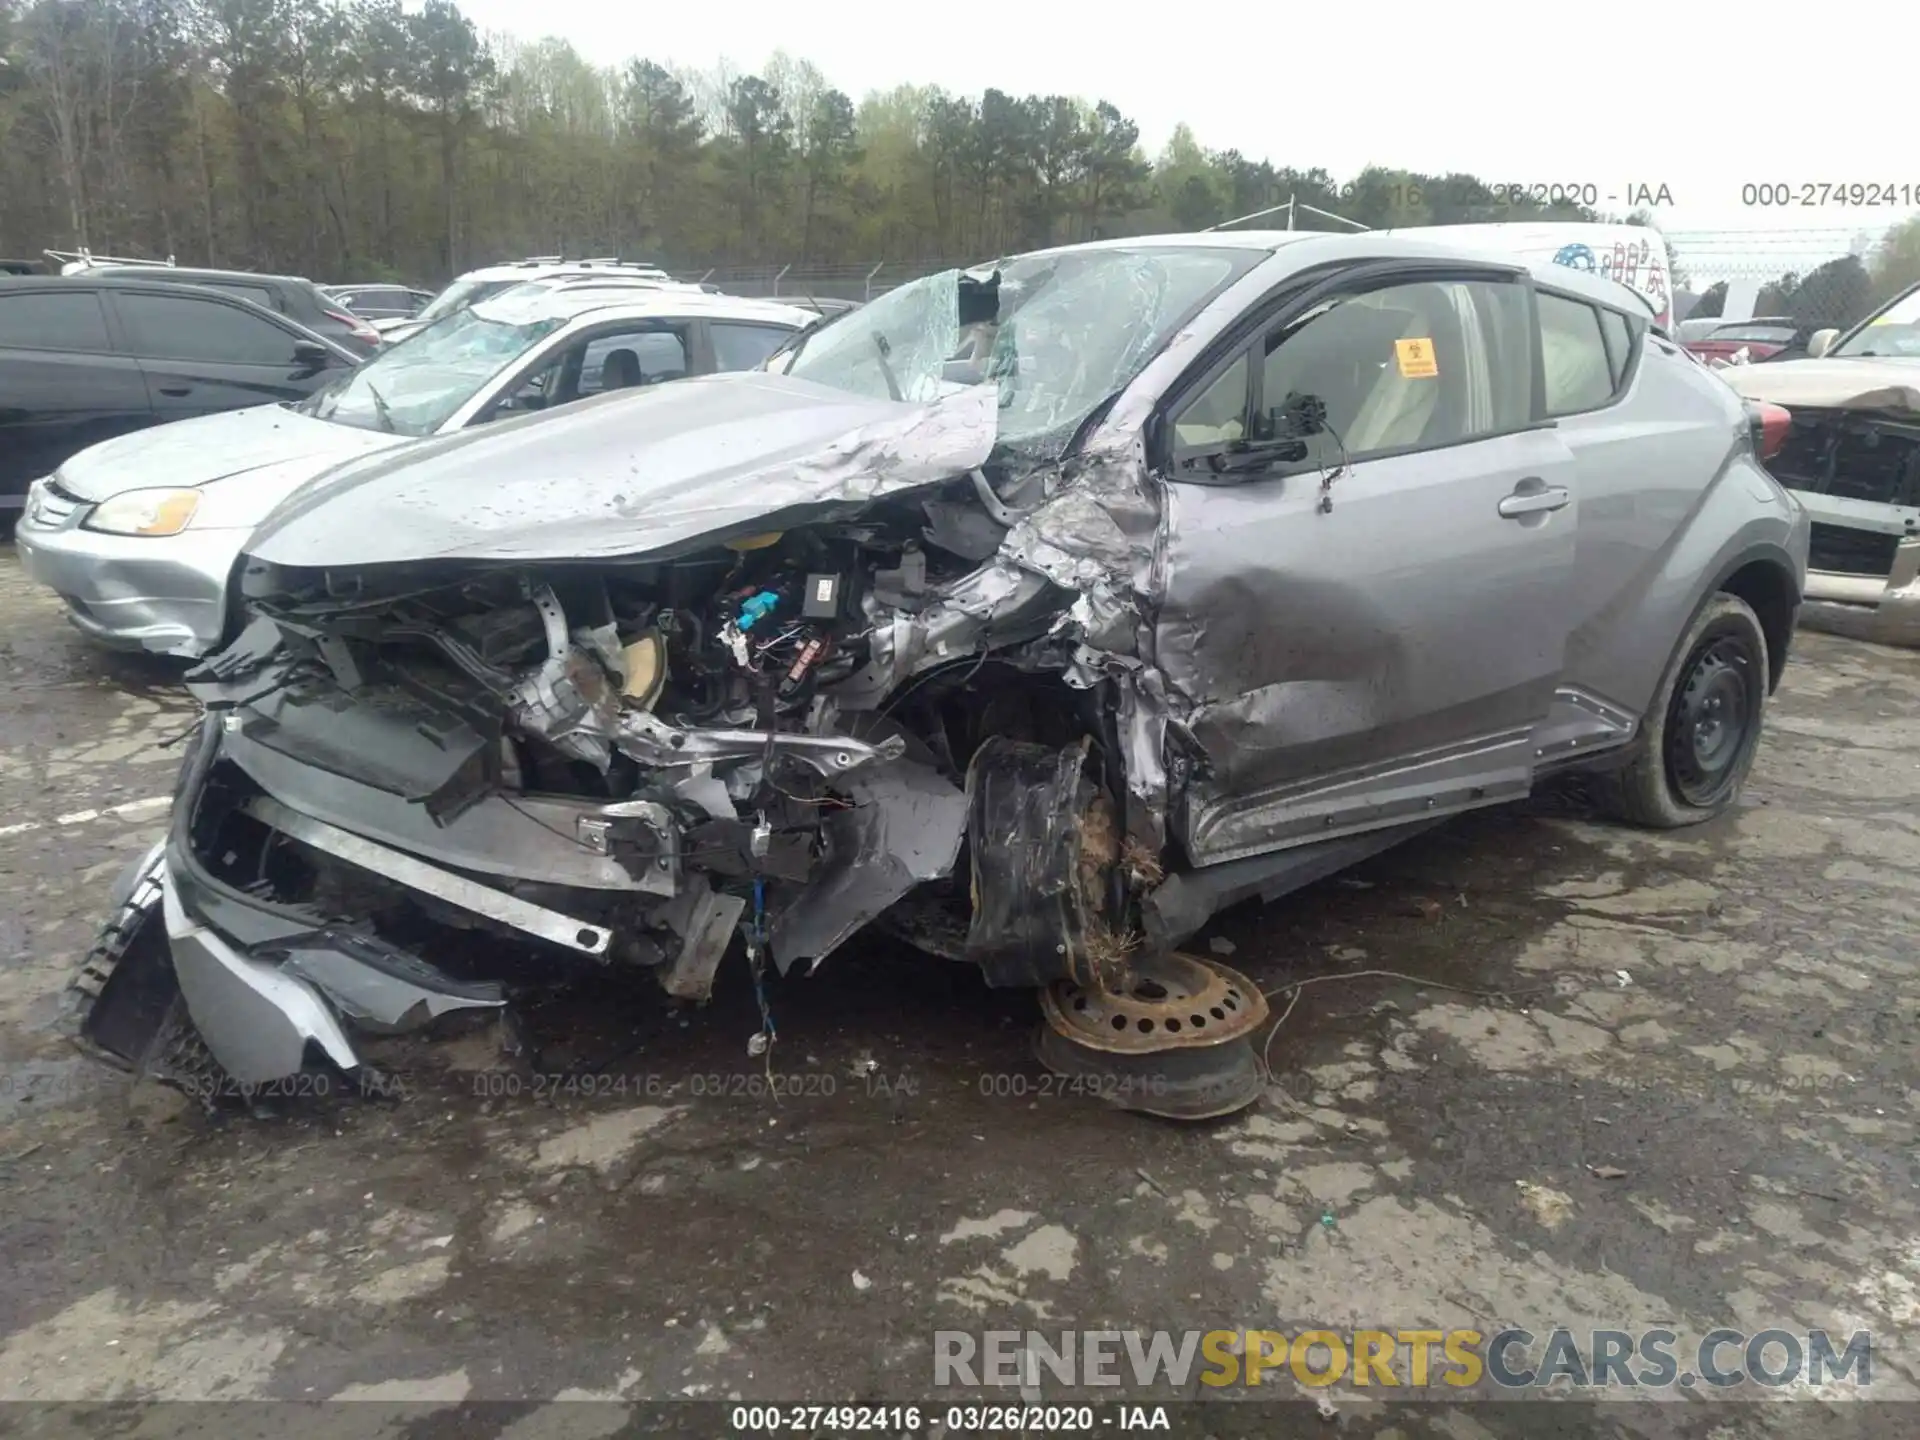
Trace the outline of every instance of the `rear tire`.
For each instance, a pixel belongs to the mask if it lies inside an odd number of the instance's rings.
[[[1634,758],[1620,770],[1596,778],[1604,806],[1617,817],[1648,828],[1671,829],[1701,823],[1726,812],[1735,804],[1757,751],[1769,687],[1769,662],[1766,635],[1753,609],[1739,597],[1721,591],[1702,608],[1680,640],[1650,706]]]

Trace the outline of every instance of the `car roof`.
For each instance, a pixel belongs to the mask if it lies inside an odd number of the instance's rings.
[[[679,316],[748,322],[758,321],[793,326],[807,325],[818,318],[814,312],[773,301],[705,292],[695,289],[655,289],[637,286],[571,287],[550,290],[531,284],[503,291],[479,301],[473,308],[491,319],[497,311],[512,308],[523,320],[557,318],[570,321],[588,315],[628,318]]]
[[[205,267],[152,266],[126,266],[109,263],[97,263],[66,278],[82,278],[88,275],[155,278],[160,280],[177,279],[215,279],[227,281],[248,281],[259,283],[312,284],[303,277]]]
[[[210,287],[172,280],[149,280],[142,271],[108,275],[91,272],[59,276],[15,276],[0,274],[0,293],[42,290],[55,291],[85,291],[98,289],[133,292],[155,290],[170,292],[193,291],[205,298],[255,311],[278,326],[296,331],[300,336],[322,344],[332,351],[356,363],[362,358],[328,336],[313,329],[298,319],[246,298]]]
[[[1404,258],[1494,262],[1529,273],[1541,287],[1576,294],[1641,318],[1653,319],[1652,304],[1626,284],[1543,260],[1529,259],[1501,249],[1476,247],[1459,239],[1459,233],[1479,227],[1443,227],[1451,233],[1435,239],[1422,238],[1419,229],[1355,232],[1243,230],[1207,231],[1102,240],[1027,253],[1045,255],[1085,250],[1159,248],[1233,248],[1278,254],[1292,246],[1309,245],[1316,259],[1337,260],[1345,253],[1357,258]]]
[[[645,262],[608,260],[551,261],[542,260],[524,260],[481,267],[465,272],[458,277],[458,281],[491,281],[524,278],[530,279],[575,274],[642,275],[660,278],[670,278],[665,270]]]
[[[1111,238],[1050,247],[1022,254],[1043,255],[1077,251],[1154,248],[1216,248],[1275,251],[1290,243],[1328,237],[1329,232],[1255,230],[1211,230],[1205,231]]]
[[[44,288],[49,289],[102,288],[117,289],[136,289],[157,287],[173,289],[183,288],[195,288],[244,305],[256,303],[206,285],[196,285],[194,281],[204,278],[204,274],[169,269],[164,276],[154,276],[144,269],[117,270],[110,272],[97,269],[60,276],[0,276],[0,285],[10,289]]]

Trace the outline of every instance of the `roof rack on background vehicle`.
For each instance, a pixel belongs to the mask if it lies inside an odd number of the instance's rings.
[[[172,267],[176,264],[172,254],[164,260],[141,259],[92,254],[87,248],[83,247],[75,251],[61,251],[49,248],[42,252],[47,258],[61,265],[61,275],[72,274],[95,266],[114,265],[133,266]]]
[[[564,255],[531,256],[515,261],[501,261],[496,268],[508,268],[518,266],[542,266],[565,265],[618,267],[665,275],[664,270],[650,262],[635,260],[626,260],[616,256],[583,257],[569,260]]]

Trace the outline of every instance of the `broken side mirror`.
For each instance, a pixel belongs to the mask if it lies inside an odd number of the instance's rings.
[[[1839,334],[1837,328],[1823,328],[1814,332],[1808,339],[1806,353],[1809,358],[1820,358],[1830,351]]]
[[[1325,432],[1327,411],[1324,401],[1316,395],[1290,392],[1280,404],[1269,407],[1266,418],[1267,428],[1265,436],[1255,438],[1302,440]]]

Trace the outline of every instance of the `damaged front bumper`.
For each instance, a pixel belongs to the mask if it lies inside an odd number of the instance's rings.
[[[165,954],[193,1029],[231,1079],[252,1087],[294,1075],[319,1057],[351,1075],[363,1065],[355,1035],[415,1031],[450,1011],[505,1008],[514,989],[564,981],[581,967],[645,966],[670,996],[704,1000],[727,950],[748,919],[748,901],[684,862],[697,845],[665,807],[635,801],[599,803],[556,796],[492,794],[436,820],[416,798],[345,776],[275,747],[287,737],[255,711],[226,710],[205,717],[183,769],[168,837],[118,887],[165,927]],[[898,743],[875,745],[836,735],[804,748],[810,761],[832,772],[852,803],[822,823],[829,838],[822,861],[781,907],[768,939],[781,967],[825,955],[915,887],[951,873],[966,826],[966,794],[927,766],[900,757]],[[171,989],[126,972],[97,974],[87,1039],[136,1067],[161,1023]],[[389,908],[279,898],[272,875],[275,854],[288,847],[370,883],[381,896],[404,896],[416,922],[388,929]],[[482,975],[461,953],[475,933],[510,940],[508,974]],[[694,733],[681,749],[726,751],[732,731]]]
[[[235,886],[214,873],[196,851],[193,822],[210,775],[221,756],[219,716],[207,716],[186,761],[168,838],[142,861],[141,872],[122,886],[132,895],[157,893],[173,975],[195,1030],[227,1074],[243,1085],[258,1085],[297,1074],[316,1051],[348,1074],[362,1063],[348,1032],[356,1026],[380,1033],[406,1032],[452,1010],[501,1008],[506,996],[498,983],[458,977],[362,928],[333,924]],[[91,1027],[100,1041],[103,1019],[116,1014],[116,987],[141,988],[151,998],[155,987],[118,971],[106,978]],[[142,1060],[123,1039],[115,1048],[123,1061]]]

